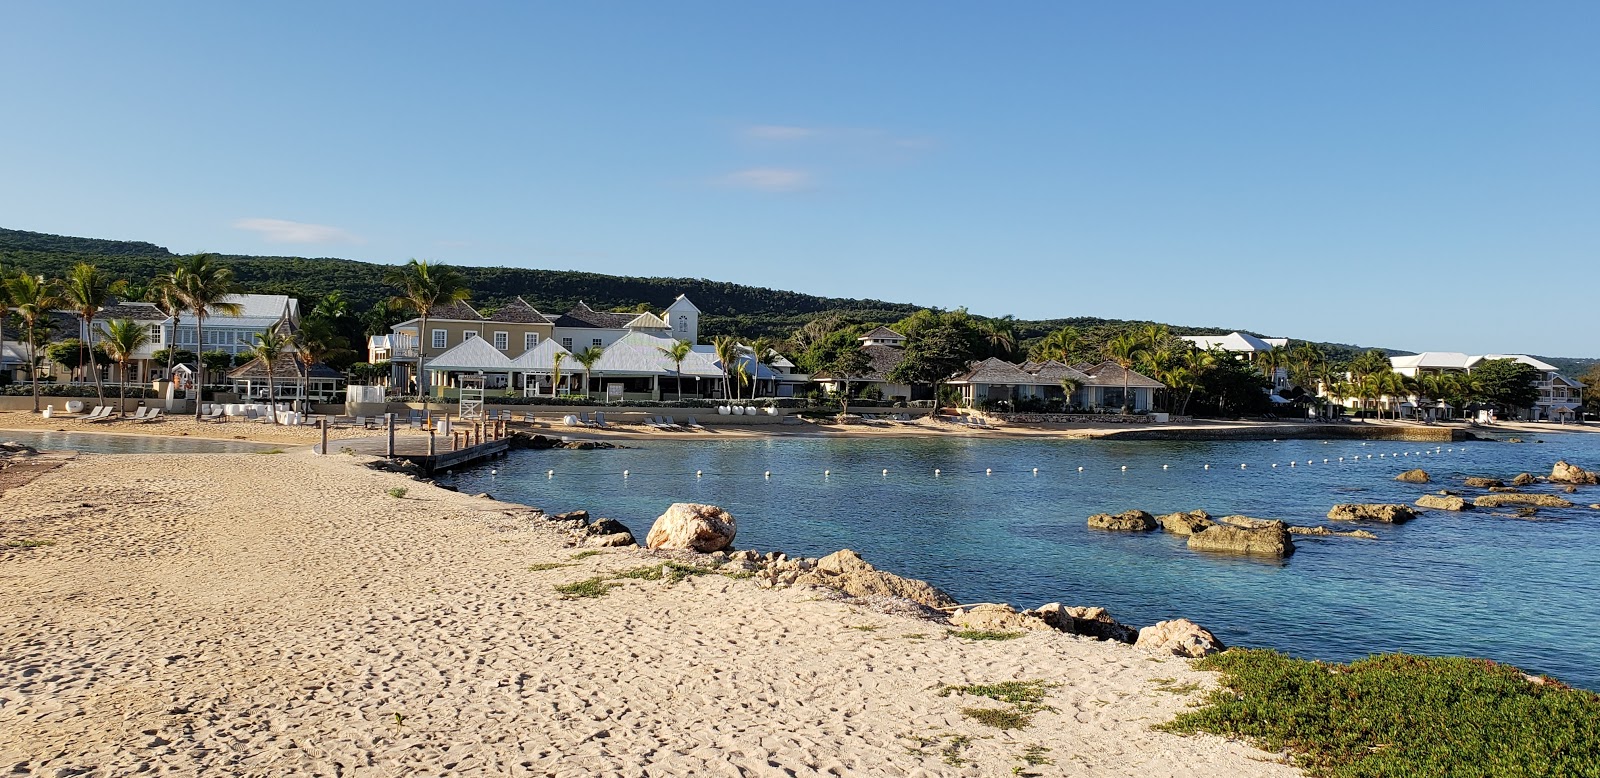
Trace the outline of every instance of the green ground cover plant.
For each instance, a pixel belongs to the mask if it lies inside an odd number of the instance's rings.
[[[1309,775],[1348,778],[1376,776],[1600,776],[1600,695],[1542,678],[1532,679],[1516,668],[1480,659],[1423,657],[1400,654],[1377,655],[1345,665],[1298,660],[1270,650],[1233,650],[1198,661],[1198,668],[1221,672],[1221,688],[1210,695],[1202,707],[1161,726],[1177,733],[1205,732],[1250,738],[1269,751],[1287,749]]]

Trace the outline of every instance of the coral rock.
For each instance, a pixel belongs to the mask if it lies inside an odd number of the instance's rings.
[[[1226,646],[1213,634],[1199,625],[1187,619],[1174,619],[1140,629],[1134,646],[1148,651],[1185,657],[1199,658],[1226,650]]]
[[[1137,510],[1132,510],[1115,515],[1105,514],[1096,514],[1088,517],[1088,527],[1093,528],[1114,531],[1146,532],[1155,530],[1158,525],[1156,519],[1149,513]]]
[[[1327,515],[1327,519],[1339,521],[1350,521],[1367,520],[1398,524],[1406,522],[1416,518],[1417,514],[1410,506],[1398,504],[1339,504],[1330,509]]]
[[[728,512],[716,506],[690,503],[674,503],[655,522],[647,535],[646,548],[680,549],[708,553],[729,548],[736,534],[736,521]]]
[[[1416,500],[1416,505],[1423,508],[1450,511],[1461,511],[1469,509],[1473,506],[1462,498],[1457,496],[1424,495]]]
[[[1425,470],[1419,469],[1415,469],[1405,472],[1396,477],[1395,480],[1408,483],[1422,484],[1429,483],[1431,479],[1429,475]]]

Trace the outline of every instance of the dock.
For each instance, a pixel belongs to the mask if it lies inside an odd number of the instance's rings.
[[[359,454],[399,459],[418,465],[427,474],[476,464],[506,455],[512,445],[503,422],[486,422],[479,425],[465,428],[458,426],[451,435],[420,435],[414,434],[392,435],[387,432],[369,437],[332,441],[312,447],[320,453],[325,453],[324,444],[332,451],[347,449]]]

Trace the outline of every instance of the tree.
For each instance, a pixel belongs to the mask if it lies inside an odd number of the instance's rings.
[[[1002,318],[984,320],[976,326],[995,357],[1007,358],[1016,350],[1017,342],[1014,316],[1008,315]]]
[[[98,402],[104,406],[105,399],[94,351],[95,319],[101,309],[115,297],[126,290],[126,281],[113,278],[92,265],[79,262],[63,281],[61,295],[66,304],[83,322],[87,338],[89,367],[95,383]]]
[[[3,367],[4,324],[11,314],[12,302],[8,281],[13,275],[0,266],[0,367]]]
[[[759,337],[750,343],[749,353],[756,364],[770,369],[780,356],[776,349],[778,344],[770,337]],[[759,395],[759,381],[757,381],[754,395]],[[759,368],[756,368],[756,377],[759,377]]]
[[[116,319],[108,323],[104,343],[107,353],[119,366],[118,378],[120,387],[118,413],[119,418],[124,415],[128,366],[137,351],[149,342],[148,330],[144,325],[129,319]]]
[[[562,378],[561,365],[567,355],[565,352],[558,352],[553,355],[552,384],[552,397],[555,397],[557,393],[557,388]]]
[[[674,361],[677,387],[677,395],[680,402],[683,398],[682,389],[682,381],[681,368],[682,364],[692,352],[692,345],[688,340],[678,339],[669,346],[657,347],[658,351],[667,358]]]
[[[172,347],[156,350],[151,357],[158,362],[165,362],[168,366],[169,375],[174,364],[188,364],[195,363],[198,358],[195,352],[187,349]]]
[[[1498,359],[1484,362],[1472,370],[1479,394],[1483,400],[1498,407],[1505,412],[1530,408],[1538,401],[1540,394],[1537,384],[1542,378],[1542,373],[1531,365],[1511,359]]]
[[[1081,335],[1077,328],[1066,326],[1049,333],[1031,348],[1029,354],[1031,360],[1039,362],[1054,360],[1069,364],[1073,362],[1080,345]]]
[[[594,366],[603,355],[603,348],[596,346],[589,346],[574,354],[573,358],[583,367],[584,375],[584,395],[586,399],[590,396],[591,374]]]
[[[1256,364],[1266,378],[1276,390],[1276,370],[1288,367],[1291,361],[1289,352],[1281,346],[1275,346],[1267,351],[1257,353],[1255,359]]]
[[[1132,370],[1135,362],[1144,346],[1140,339],[1132,333],[1124,333],[1119,335],[1106,344],[1106,355],[1123,369],[1123,401],[1122,412],[1130,413],[1132,404],[1129,394],[1129,377],[1128,372]]]
[[[713,354],[719,363],[723,378],[723,395],[725,400],[731,399],[731,391],[730,380],[731,366],[741,357],[741,348],[734,337],[727,335],[721,335],[712,339]]]
[[[286,351],[290,351],[295,347],[293,338],[281,328],[273,327],[264,332],[256,333],[250,353],[254,358],[262,362],[266,370],[268,389],[267,395],[269,410],[274,424],[279,423],[276,411],[275,368],[282,360]]]
[[[170,285],[169,295],[195,316],[196,347],[204,347],[203,328],[206,317],[214,312],[230,315],[238,315],[243,306],[227,299],[241,292],[231,270],[218,264],[214,256],[209,254],[196,254],[179,260],[164,285]],[[196,393],[194,412],[196,420],[200,420],[207,367],[206,360],[203,355],[197,362]]]
[[[470,296],[470,289],[461,273],[453,268],[443,265],[431,265],[426,261],[412,258],[406,265],[390,269],[384,275],[384,282],[398,291],[389,301],[392,307],[411,310],[420,317],[418,340],[417,385],[424,402],[424,413],[431,416],[430,400],[426,369],[426,343],[428,319],[435,310],[466,301]]]
[[[78,371],[88,364],[87,348],[85,342],[79,338],[73,337],[47,344],[44,348],[45,357],[52,362],[64,366],[76,376]],[[102,344],[97,343],[94,348],[97,357],[109,359],[105,352]]]
[[[303,319],[298,332],[293,335],[295,347],[300,364],[301,391],[300,396],[302,404],[307,402],[308,394],[306,385],[311,367],[340,355],[353,354],[348,347],[349,340],[338,334],[328,314],[320,304],[312,315]]]
[[[41,327],[52,311],[64,304],[57,294],[55,285],[45,280],[43,276],[34,276],[22,274],[6,279],[4,284],[7,295],[23,323],[28,345],[29,366],[34,412],[38,414],[41,405],[38,384],[38,356],[39,334]]]
[[[1578,379],[1583,386],[1584,408],[1591,414],[1600,413],[1600,362],[1590,366],[1582,376]]]
[[[207,372],[225,373],[235,367],[235,359],[232,353],[220,350],[212,350],[201,354],[198,361]]]
[[[177,338],[178,322],[184,309],[184,305],[178,294],[173,274],[169,272],[153,279],[145,297],[173,321],[171,341],[167,343],[167,347],[157,351],[153,356],[158,361],[166,362],[167,375],[170,379],[175,363],[195,360],[193,352],[175,351]],[[180,357],[184,353],[191,354],[187,360]]]
[[[859,348],[849,352],[841,353],[826,370],[844,384],[844,390],[841,394],[841,416],[847,415],[852,383],[868,373],[872,368],[871,357]]]
[[[938,412],[940,385],[956,373],[966,367],[970,360],[971,345],[957,323],[941,322],[922,329],[916,339],[909,340],[903,358],[890,374],[889,380],[910,385],[932,385],[934,399],[934,414]]]

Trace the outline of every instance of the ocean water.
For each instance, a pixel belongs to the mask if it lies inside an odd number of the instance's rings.
[[[43,450],[70,450],[90,453],[137,454],[169,453],[174,454],[202,453],[248,453],[270,448],[285,448],[280,446],[241,441],[219,441],[179,437],[123,435],[96,433],[43,431],[45,432],[0,431],[0,442],[17,442]]]
[[[1536,521],[1480,512],[1430,512],[1409,524],[1367,526],[1380,540],[1297,537],[1298,552],[1286,560],[1256,560],[1191,552],[1182,538],[1161,533],[1119,534],[1087,529],[1089,514],[1137,509],[1158,513],[1202,508],[1217,516],[1238,513],[1307,525],[1326,524],[1327,509],[1339,502],[1410,502],[1427,491],[1462,488],[1463,477],[1547,474],[1557,458],[1600,469],[1600,435],[1553,434],[1521,444],[1478,442],[1450,444],[1302,440],[1199,442],[936,439],[795,439],[646,442],[627,450],[528,451],[445,478],[466,492],[485,492],[555,512],[581,508],[621,520],[641,537],[666,506],[678,500],[718,504],[738,519],[737,547],[815,557],[849,546],[880,567],[933,582],[964,602],[1004,601],[1028,608],[1048,602],[1106,606],[1117,619],[1140,626],[1175,617],[1193,618],[1231,645],[1276,648],[1297,656],[1342,661],[1385,651],[1489,657],[1590,688],[1600,688],[1600,511],[1543,509]],[[1396,483],[1393,476],[1415,466],[1431,472],[1433,485]],[[1600,486],[1571,496],[1581,507],[1600,501]]]

